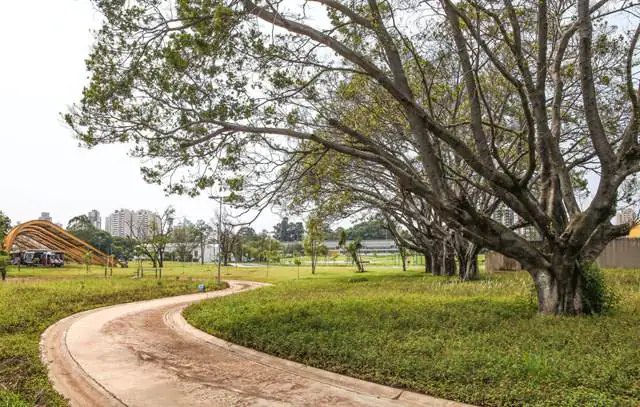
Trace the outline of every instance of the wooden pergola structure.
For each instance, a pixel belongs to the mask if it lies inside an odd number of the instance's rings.
[[[3,242],[4,250],[8,251],[19,250],[19,251],[45,249],[53,251],[61,251],[69,258],[79,263],[85,263],[87,253],[91,254],[91,261],[93,264],[106,266],[122,265],[119,261],[84,241],[74,236],[60,227],[49,221],[45,220],[32,220],[18,225],[10,230]]]

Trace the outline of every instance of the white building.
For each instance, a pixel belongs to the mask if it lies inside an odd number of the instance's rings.
[[[39,218],[37,219],[41,220],[45,220],[51,222],[52,222],[52,218],[49,212],[41,212],[41,214]]]
[[[91,224],[98,229],[102,229],[102,223],[100,214],[101,213],[97,210],[94,209],[89,212],[88,212],[87,216]]]
[[[626,224],[631,223],[635,221],[636,215],[635,211],[631,208],[625,208],[625,209],[617,213],[615,217],[615,223],[618,225]]]
[[[148,210],[142,210],[134,211],[127,209],[120,209],[106,217],[105,230],[113,236],[126,237],[141,237],[150,235],[154,226],[159,229],[161,225],[161,221],[159,216],[153,212]]]

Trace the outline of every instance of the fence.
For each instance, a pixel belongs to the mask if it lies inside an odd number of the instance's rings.
[[[603,268],[640,268],[640,238],[620,238],[612,241],[608,244],[600,255],[597,260],[598,264]],[[485,269],[487,272],[504,271],[514,271],[521,270],[521,264],[515,260],[496,252],[488,252],[485,258]]]

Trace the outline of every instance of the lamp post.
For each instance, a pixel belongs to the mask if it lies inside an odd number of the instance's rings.
[[[221,282],[221,272],[222,250],[222,230],[221,226],[222,218],[222,201],[224,197],[222,195],[222,187],[220,187],[218,196],[210,196],[211,199],[219,199],[219,208],[218,231],[218,254],[217,277],[217,281],[219,285]]]

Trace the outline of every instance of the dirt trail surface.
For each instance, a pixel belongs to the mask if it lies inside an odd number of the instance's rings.
[[[274,357],[215,338],[189,325],[180,314],[189,303],[257,288],[266,284],[250,282],[230,281],[230,288],[212,292],[118,305],[80,313],[62,320],[48,328],[43,335],[41,344],[42,356],[49,369],[49,375],[56,390],[69,399],[72,406],[355,406],[464,406],[462,404],[387,387],[331,373]]]

